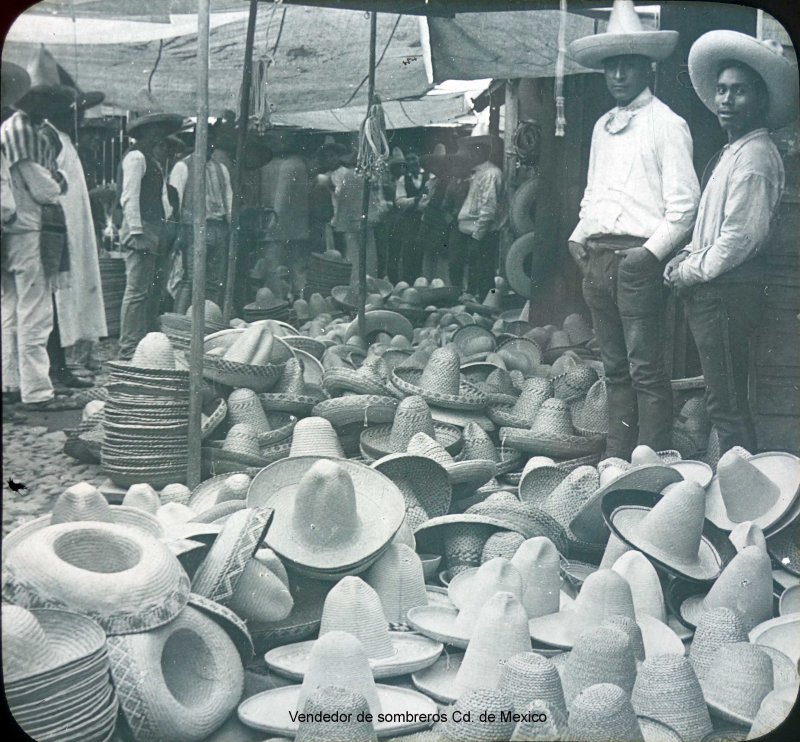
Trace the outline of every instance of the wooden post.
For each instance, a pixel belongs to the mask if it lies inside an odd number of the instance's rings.
[[[198,0],[197,109],[193,177],[193,208],[194,212],[193,241],[192,331],[190,349],[188,451],[187,484],[191,489],[201,482],[201,436],[203,349],[205,318],[206,234],[206,195],[205,178],[208,132],[208,97],[210,0]]]
[[[368,236],[368,218],[370,194],[370,184],[368,173],[365,173],[362,197],[362,225],[361,241],[359,254],[358,293],[358,329],[360,338],[366,343],[365,309],[367,291],[366,280],[366,271]],[[369,57],[367,117],[374,102],[375,82],[377,13],[371,10],[370,17],[370,42]]]
[[[514,136],[519,120],[519,98],[518,93],[519,79],[506,80],[505,91],[504,157],[503,169],[504,197],[506,204],[509,209],[516,186],[515,177],[516,171],[514,154]],[[514,240],[514,235],[509,221],[500,232],[499,268],[500,275],[505,276],[505,260],[509,249]]]
[[[246,33],[241,92],[240,107],[238,119],[239,125],[237,136],[236,154],[232,176],[233,202],[231,206],[231,212],[228,259],[223,307],[223,319],[226,324],[230,321],[233,311],[233,298],[236,281],[236,268],[240,238],[240,217],[243,200],[242,185],[242,161],[246,142],[253,60],[254,39],[257,14],[258,0],[250,0],[248,23]]]

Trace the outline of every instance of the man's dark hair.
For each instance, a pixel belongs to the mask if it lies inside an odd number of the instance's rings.
[[[761,96],[764,102],[764,109],[765,113],[769,103],[769,95],[767,86],[760,74],[747,64],[738,60],[733,59],[726,60],[719,64],[717,71],[717,79],[725,70],[733,68],[744,72],[749,78],[751,83]]]

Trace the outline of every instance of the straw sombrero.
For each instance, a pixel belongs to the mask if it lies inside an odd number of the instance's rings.
[[[353,370],[345,367],[334,368],[325,370],[322,381],[325,388],[332,396],[344,392],[367,395],[391,396],[395,391],[388,385],[388,369],[382,357],[374,354],[369,354],[358,369]]]
[[[674,485],[662,496],[652,493],[621,490],[607,493],[601,504],[604,519],[613,533],[632,548],[640,550],[661,568],[674,575],[701,582],[711,581],[719,577],[725,564],[733,558],[735,550],[725,533],[703,518],[704,493],[697,483],[685,481]]]
[[[423,669],[434,663],[441,653],[442,644],[411,632],[390,631],[383,610],[380,598],[374,589],[358,577],[343,577],[328,594],[323,609],[320,630],[320,637],[332,631],[346,631],[359,639],[366,650],[372,672],[376,679],[401,675]],[[315,642],[314,640],[285,646],[268,651],[264,659],[274,670],[294,680],[302,680],[308,667],[309,658]]]
[[[447,346],[434,350],[423,370],[399,366],[392,371],[391,380],[393,385],[404,394],[420,396],[431,405],[458,410],[479,410],[485,408],[486,400],[484,393],[461,377],[459,355],[453,348]]]
[[[420,432],[415,434],[409,442],[407,449],[408,453],[429,458],[440,464],[445,470],[457,496],[472,493],[495,476],[497,467],[492,459],[479,459],[455,461],[441,443],[424,433]]]
[[[798,632],[800,632],[800,614],[794,613],[765,621],[752,629],[749,634],[749,638],[752,643],[768,650],[773,649],[787,656],[796,667],[800,657],[800,646],[797,641]]]
[[[398,400],[391,396],[368,394],[346,394],[343,396],[318,402],[312,409],[312,415],[327,418],[336,429],[353,424],[365,426],[380,424],[391,423],[394,418],[398,404]]]
[[[503,446],[495,446],[485,429],[476,422],[470,422],[464,428],[464,437],[463,460],[469,461],[480,460],[490,460],[495,462],[497,477],[512,471],[518,470],[522,460],[522,455],[518,452]]]
[[[315,404],[322,400],[325,396],[323,392],[308,385],[304,377],[304,366],[298,358],[292,358],[287,361],[279,379],[270,392],[260,394],[259,398],[265,411],[271,411],[284,412],[301,416],[308,415]]]
[[[544,401],[552,397],[552,382],[548,379],[536,377],[524,380],[522,389],[516,400],[510,405],[496,405],[489,407],[488,412],[490,419],[498,425],[514,428],[527,428],[532,424],[539,409]]]
[[[2,593],[5,600],[30,608],[56,608],[76,611],[95,619],[108,634],[122,634],[152,629],[169,622],[184,608],[188,599],[189,580],[177,559],[158,539],[125,526],[96,522],[76,522],[50,526],[32,534],[4,557],[5,580]]]
[[[2,91],[2,107],[9,107],[15,104],[30,89],[31,81],[29,74],[24,68],[11,62],[3,61],[2,66],[2,84],[0,88]]]
[[[699,98],[710,111],[716,112],[715,99],[716,86],[721,63],[732,60],[740,61],[758,73],[767,87],[769,102],[766,119],[767,126],[771,129],[777,129],[793,121],[798,115],[798,73],[796,64],[792,64],[784,54],[780,43],[772,40],[759,40],[749,35],[730,30],[716,30],[704,34],[694,42],[689,53],[688,64],[691,81]]]
[[[273,523],[266,537],[267,545],[302,573],[325,578],[350,571],[356,573],[365,569],[378,558],[399,528],[405,515],[405,502],[398,487],[381,473],[366,466],[346,459],[324,459],[312,456],[286,458],[268,466],[253,479],[247,500],[249,506],[270,506],[275,512]]]
[[[679,35],[677,31],[645,31],[636,11],[632,0],[615,0],[609,20],[606,32],[583,37],[572,41],[568,47],[568,54],[581,65],[590,69],[602,69],[605,59],[622,55],[637,55],[660,61],[671,55],[677,44]]]
[[[721,529],[732,530],[738,522],[751,521],[767,534],[784,517],[800,494],[800,459],[788,453],[772,452],[753,455],[741,448],[735,447],[722,455],[718,463],[716,476],[712,479],[706,494],[706,517]]]
[[[244,700],[238,707],[238,716],[243,723],[262,732],[294,737],[298,729],[299,721],[297,713],[307,708],[306,702],[318,689],[333,685],[363,694],[373,715],[376,733],[382,737],[401,734],[425,728],[430,722],[420,721],[420,716],[427,717],[437,712],[436,703],[419,693],[399,686],[375,684],[365,649],[359,640],[344,631],[330,631],[315,642],[310,654],[302,685],[292,685],[259,693]]]

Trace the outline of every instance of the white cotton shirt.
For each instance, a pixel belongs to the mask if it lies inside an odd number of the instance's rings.
[[[593,131],[586,189],[581,203],[580,220],[569,240],[584,244],[589,238],[604,235],[626,235],[646,239],[644,246],[662,261],[684,243],[691,229],[699,201],[700,189],[693,163],[693,146],[688,124],[646,89],[629,105],[636,110],[626,128],[614,135],[605,130],[606,122],[618,108],[608,112],[597,121]]]

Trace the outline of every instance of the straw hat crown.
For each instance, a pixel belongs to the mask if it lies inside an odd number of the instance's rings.
[[[299,538],[309,545],[327,548],[350,542],[361,524],[357,510],[354,486],[351,478],[347,472],[333,461],[321,460],[316,462],[300,480],[294,501],[294,509],[292,517],[293,528]]]
[[[612,570],[623,577],[630,584],[636,616],[648,615],[663,623],[666,623],[666,608],[663,592],[658,574],[655,568],[645,555],[635,550],[627,550],[613,563]]]
[[[228,414],[231,424],[246,423],[259,432],[268,432],[271,428],[268,419],[256,393],[251,389],[241,388],[232,390],[228,398]]]
[[[591,366],[585,365],[578,365],[573,369],[553,379],[554,396],[565,401],[571,401],[579,398],[585,396],[592,386],[598,379],[597,373]]]
[[[539,408],[529,430],[536,434],[546,436],[572,436],[577,435],[572,425],[567,405],[562,399],[551,398],[545,400]]]
[[[258,433],[250,424],[239,423],[234,425],[230,428],[222,445],[222,449],[234,453],[256,457],[260,457],[260,447],[258,441]]]
[[[509,372],[504,368],[497,368],[489,373],[486,378],[485,385],[490,390],[499,393],[512,395],[516,395],[516,391]]]
[[[734,545],[739,552],[748,546],[757,546],[767,552],[766,539],[761,528],[750,521],[746,521],[736,525],[729,535],[729,539]]]
[[[456,701],[446,721],[437,724],[433,729],[437,739],[443,742],[479,742],[502,742],[508,739],[513,730],[514,723],[511,718],[514,708],[510,698],[501,691],[484,687],[468,691]],[[472,719],[465,724],[463,719]]]
[[[425,433],[420,432],[413,435],[408,444],[407,451],[409,454],[421,456],[432,459],[441,465],[445,467],[449,466],[455,463],[453,458],[439,442]]]
[[[513,595],[518,602],[521,598],[523,586],[521,577],[515,568],[506,560],[499,558],[490,561],[479,567],[474,576],[471,583],[471,589],[459,607],[459,613],[454,624],[462,635],[470,635],[476,624],[477,620],[486,604],[487,598],[501,592]]]
[[[698,483],[686,481],[677,484],[665,494],[639,524],[638,529],[639,535],[662,551],[672,555],[675,560],[681,563],[692,563],[698,556],[703,526],[705,509],[705,493]]]
[[[642,662],[645,658],[645,651],[643,637],[641,629],[634,619],[627,616],[617,615],[605,620],[602,626],[619,631],[625,635],[630,643],[634,658],[636,662]]]
[[[591,327],[586,319],[579,314],[576,313],[566,316],[563,322],[563,329],[568,335],[572,344],[577,345],[586,342],[591,339],[593,334]]]
[[[565,715],[566,707],[561,678],[555,666],[550,659],[530,651],[526,651],[510,657],[502,664],[498,689],[507,694],[511,699],[517,713],[523,713],[531,699],[539,699],[554,706]]]
[[[460,359],[455,349],[450,346],[444,346],[433,351],[421,375],[419,383],[420,388],[435,394],[442,394],[454,396],[458,396],[461,382],[460,371]]]
[[[377,562],[371,566],[364,576],[365,581],[377,594],[381,603],[385,620],[392,624],[405,624],[408,610],[416,606],[428,604],[422,564],[419,556],[409,546],[399,543],[392,543]]]
[[[579,466],[571,471],[550,493],[537,502],[538,506],[553,517],[563,526],[567,528],[584,504],[598,488],[600,484],[599,477],[596,469],[591,466]]]
[[[613,616],[621,614],[635,619],[635,613],[630,586],[625,579],[612,570],[599,569],[586,578],[573,606],[573,611],[591,619],[592,625],[598,625]]]
[[[310,652],[308,665],[299,695],[297,710],[303,710],[309,697],[319,689],[332,685],[342,686],[351,691],[360,693],[366,698],[370,711],[374,716],[381,712],[381,707],[365,648],[357,638],[351,634],[343,631],[329,631],[316,641]]]
[[[629,696],[622,688],[610,683],[600,683],[587,688],[575,698],[570,710],[568,729],[568,738],[579,740],[587,739],[596,740],[623,740],[627,742],[643,742],[643,736]]]
[[[698,678],[702,679],[710,669],[718,648],[724,644],[747,641],[747,633],[742,616],[739,612],[731,608],[721,606],[707,610],[699,619],[689,651],[689,659]]]
[[[130,362],[132,366],[140,368],[176,370],[174,350],[168,335],[160,332],[150,332],[139,342]]]
[[[364,694],[338,686],[330,685],[318,689],[307,698],[303,711],[307,716],[298,726],[295,742],[377,742],[377,736],[372,722],[366,720],[369,706]],[[326,714],[337,713],[342,721],[334,723],[316,720],[324,719]]]
[[[2,603],[2,659],[4,679],[9,682],[23,675],[29,676],[41,673],[51,668],[54,663],[54,657],[46,634],[33,613],[20,606]]]
[[[483,547],[481,558],[481,565],[495,558],[500,557],[510,560],[514,557],[518,549],[524,541],[524,536],[519,533],[511,531],[498,531],[489,537]]]
[[[291,396],[303,396],[305,392],[305,385],[301,362],[296,358],[289,358],[286,363],[281,377],[278,381],[273,389],[273,393],[280,393]]]
[[[416,433],[420,432],[432,438],[435,436],[433,423],[429,407],[421,396],[409,396],[399,402],[390,433],[389,441],[391,450],[396,451],[406,450],[409,443]]]
[[[734,447],[722,455],[717,466],[720,492],[729,518],[736,523],[755,519],[769,510],[777,501],[780,495],[780,489],[769,477],[747,460],[751,458],[751,454],[741,447]]]
[[[66,490],[59,496],[54,504],[50,524],[78,521],[92,521],[113,522],[114,520],[110,505],[104,496],[94,486],[87,482],[79,482]]]
[[[146,483],[138,483],[130,486],[125,495],[122,501],[122,505],[139,509],[150,513],[155,514],[161,505],[160,497],[153,487]]]
[[[344,452],[335,430],[328,419],[320,417],[308,417],[298,421],[293,430],[290,457],[303,456],[326,456],[336,458],[344,458]]]
[[[632,690],[636,675],[636,664],[632,646],[626,634],[616,629],[604,626],[598,626],[583,632],[576,640],[571,651],[567,656],[562,677],[565,697],[568,707],[572,704],[577,695],[590,686],[602,683],[610,683],[623,689],[628,695]]]
[[[464,456],[465,460],[489,460],[497,462],[499,458],[496,447],[491,440],[488,434],[481,426],[474,422],[469,422],[464,429]]]
[[[524,711],[526,715],[538,714],[540,719],[546,717],[546,721],[519,721],[511,737],[512,742],[528,742],[532,740],[541,740],[541,742],[556,742],[563,739],[567,739],[568,729],[566,714],[553,704],[541,699],[536,699],[526,704]]]
[[[712,731],[712,725],[700,684],[687,657],[671,654],[661,654],[646,658],[639,669],[631,697],[633,707],[637,715],[653,718],[671,727],[684,739],[701,739]]]
[[[545,536],[539,536],[524,541],[511,559],[511,563],[521,574],[524,587],[522,601],[530,618],[558,612],[560,599],[560,556],[554,544]]]
[[[167,484],[161,491],[160,496],[161,501],[165,504],[173,503],[173,502],[186,505],[191,497],[191,491],[186,485],[179,483]]]
[[[394,649],[388,633],[388,627],[380,599],[376,591],[359,577],[348,576],[340,580],[329,592],[324,605],[320,629],[320,636],[332,631],[347,631],[361,642],[369,658],[387,658],[393,655]]]

